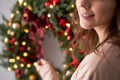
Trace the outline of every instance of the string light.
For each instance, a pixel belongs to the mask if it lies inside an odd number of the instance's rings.
[[[8,30],[7,33],[9,36],[11,32],[11,30]]]
[[[7,43],[8,43],[9,38],[8,40],[7,36],[5,39],[4,37],[4,42]]]
[[[16,29],[17,25],[16,27],[16,23],[13,23],[12,25],[13,29]]]
[[[27,6],[27,2],[24,2],[23,5],[26,6]]]
[[[46,29],[50,28],[46,25],[45,28]]]
[[[31,64],[27,64],[27,68],[30,68],[31,66]]]
[[[69,51],[73,51],[73,48],[69,48]]]
[[[14,63],[15,61],[15,59],[11,58],[9,60],[10,63]]]
[[[24,42],[23,40],[22,45],[25,46],[26,44],[25,40]]]
[[[70,23],[66,23],[66,25],[69,29],[71,25],[70,24]]]
[[[12,25],[13,29],[19,28],[20,26],[20,24],[18,23],[13,23]]]
[[[11,36],[15,36],[13,35],[15,34],[12,30],[10,34]]]
[[[25,51],[23,54],[24,57],[27,57],[28,55],[27,51],[26,53]]]
[[[50,18],[51,16],[51,14],[46,15]]]
[[[33,65],[36,66],[39,64],[36,62],[35,61]]]
[[[74,8],[75,6],[76,5],[72,4],[71,7]]]
[[[12,18],[16,15],[13,13],[12,13],[10,14],[10,18]]]
[[[18,68],[17,64],[14,64],[14,68],[17,69]]]
[[[21,5],[23,4],[23,0],[18,0],[20,6]]]
[[[66,76],[69,76],[71,73],[69,70],[66,72]]]
[[[29,47],[27,47],[27,50],[30,51],[32,49]]]
[[[20,60],[20,56],[17,56],[16,59],[19,60]]]
[[[12,71],[13,70],[9,67],[8,66],[8,71]]]
[[[72,17],[73,15],[73,13],[68,14]]]
[[[17,45],[18,45],[18,42],[16,40],[14,44]]]
[[[20,13],[19,10],[16,10],[16,13],[19,14]]]
[[[66,64],[64,64],[63,67],[64,69],[68,69],[66,68],[70,67]]]
[[[29,33],[29,30],[28,29],[24,29],[25,34],[26,33]]]
[[[22,63],[21,62],[20,67],[24,67],[24,64]]]
[[[51,5],[50,4],[50,8],[53,8],[55,6]]]
[[[66,32],[64,32],[64,35],[67,36],[69,34]]]

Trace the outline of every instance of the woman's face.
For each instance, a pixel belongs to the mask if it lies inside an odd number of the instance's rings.
[[[90,29],[94,27],[109,25],[115,13],[116,5],[116,0],[76,0],[76,6],[78,11],[80,22],[80,26],[85,29]]]

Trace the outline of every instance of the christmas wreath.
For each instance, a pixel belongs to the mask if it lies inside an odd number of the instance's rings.
[[[75,26],[71,24],[71,18],[75,9],[75,0],[18,0],[14,6],[12,10],[10,19],[8,20],[3,17],[4,21],[4,23],[0,25],[0,31],[3,41],[5,45],[3,49],[3,53],[0,56],[0,60],[2,60],[0,64],[8,68],[8,71],[14,71],[16,76],[16,79],[19,80],[41,80],[34,66],[36,65],[37,60],[44,56],[42,45],[41,46],[43,39],[44,41],[44,34],[46,34],[48,32],[52,32],[54,36],[58,41],[60,45],[60,48],[64,50],[66,55],[65,60],[63,66],[64,66],[64,70],[63,71],[57,70],[60,75],[60,80],[70,80],[70,78],[76,68],[79,64],[81,60],[82,60],[84,56],[84,52],[78,49],[76,44],[70,42],[73,40],[74,36],[73,31],[73,26]]]

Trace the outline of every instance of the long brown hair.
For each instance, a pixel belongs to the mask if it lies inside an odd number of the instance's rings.
[[[74,33],[75,37],[74,38],[74,42],[75,42],[80,45],[81,45],[83,49],[87,51],[89,53],[93,51],[96,51],[97,50],[99,46],[103,45],[107,40],[112,39],[110,43],[112,43],[119,46],[120,48],[120,0],[117,0],[116,3],[116,11],[111,23],[107,29],[106,28],[106,33],[107,31],[108,35],[105,40],[101,43],[100,42],[97,46],[98,40],[98,36],[95,30],[94,29],[86,30],[81,28],[79,24],[79,19],[77,10],[75,10],[74,15],[72,20],[74,21],[72,21],[74,28]],[[83,37],[83,36],[87,36],[85,40]]]

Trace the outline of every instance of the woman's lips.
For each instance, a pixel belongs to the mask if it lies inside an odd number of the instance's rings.
[[[81,17],[85,19],[88,19],[93,17],[94,15],[85,14],[81,14]]]

